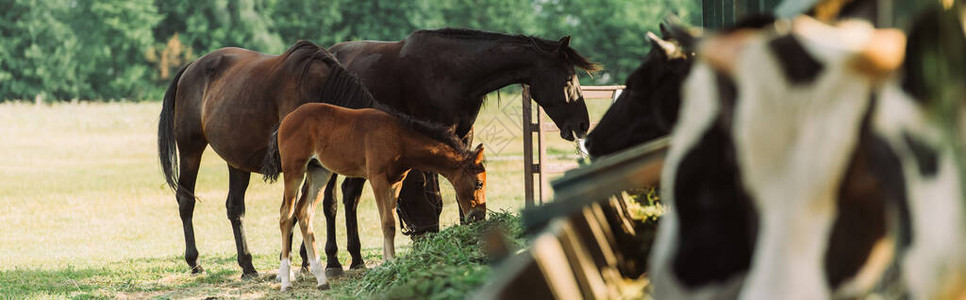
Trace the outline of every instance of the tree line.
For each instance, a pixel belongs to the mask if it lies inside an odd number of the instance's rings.
[[[572,34],[571,47],[605,66],[605,70],[591,78],[583,78],[585,83],[608,84],[621,83],[628,73],[639,65],[649,46],[645,37],[646,31],[656,31],[660,21],[669,11],[688,21],[697,4],[694,0],[320,0],[222,0],[200,1],[164,0],[0,0],[0,100],[43,98],[61,100],[109,100],[114,99],[159,100],[168,82],[179,67],[214,49],[233,46],[274,54],[280,53],[297,40],[306,39],[327,47],[339,42],[354,40],[401,40],[414,30],[448,27],[461,27],[515,34],[534,35],[550,39]]]

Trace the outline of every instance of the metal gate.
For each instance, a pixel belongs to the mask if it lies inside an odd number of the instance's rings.
[[[701,23],[696,25],[710,29],[718,29],[730,26],[735,24],[736,20],[740,20],[746,16],[771,12],[780,4],[781,0],[753,0],[747,1],[723,0],[701,0]]]

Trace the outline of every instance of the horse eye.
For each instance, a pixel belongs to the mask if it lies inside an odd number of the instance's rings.
[[[482,189],[483,187],[483,182],[481,181],[476,181],[475,184],[475,189]]]

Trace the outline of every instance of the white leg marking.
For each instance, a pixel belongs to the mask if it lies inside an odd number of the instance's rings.
[[[279,268],[277,277],[281,282],[281,291],[286,291],[291,285],[292,278],[294,275],[291,270],[291,264],[290,259],[282,259]]]
[[[327,279],[325,275],[324,268],[321,263],[319,258],[315,257],[309,261],[310,265],[310,269],[312,273],[317,279],[317,286],[321,286],[327,283]]]

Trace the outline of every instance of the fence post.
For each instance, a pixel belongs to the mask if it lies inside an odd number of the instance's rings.
[[[536,108],[536,122],[534,125],[536,126],[538,150],[537,163],[532,165],[533,172],[537,173],[538,180],[537,181],[537,196],[540,204],[543,205],[544,195],[545,173],[544,166],[546,150],[546,146],[544,142],[543,113],[542,108],[538,105]]]
[[[533,174],[533,149],[532,145],[533,139],[531,97],[528,85],[523,85],[522,94],[522,115],[523,150],[524,168],[525,208],[532,208],[534,205]]]

